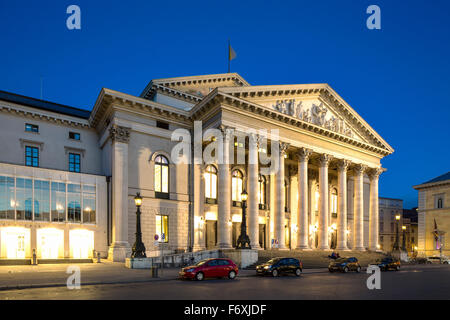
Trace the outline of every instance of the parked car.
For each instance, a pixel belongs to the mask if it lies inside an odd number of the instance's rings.
[[[349,258],[339,258],[333,261],[331,261],[328,268],[330,272],[339,271],[346,273],[350,271],[354,271],[359,272],[361,271],[361,267],[356,257],[351,257]]]
[[[238,274],[238,268],[236,264],[230,259],[217,258],[212,258],[203,260],[194,265],[182,268],[181,272],[179,274],[180,278],[185,279],[194,279],[200,281],[206,278],[218,278],[227,277],[232,280],[235,279]]]
[[[397,259],[392,257],[386,257],[380,260],[376,263],[373,265],[377,265],[382,271],[392,270],[396,270],[396,271],[400,270],[400,266],[401,266],[400,260]]]
[[[432,257],[427,257],[426,263],[429,264],[448,264],[450,263],[450,259],[448,257],[444,256],[442,256],[442,260],[440,256],[430,256]]]
[[[303,266],[302,262],[295,258],[289,258],[277,257],[279,258],[274,258],[270,260],[263,264],[256,266],[256,271],[257,275],[264,275],[268,274],[276,277],[282,274],[287,274],[291,273],[297,275],[295,276],[300,276],[302,272]]]

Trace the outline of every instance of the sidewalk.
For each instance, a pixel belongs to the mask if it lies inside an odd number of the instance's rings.
[[[181,268],[171,268],[159,269],[159,278],[152,278],[149,269],[131,269],[125,268],[124,263],[111,262],[103,259],[101,264],[73,264],[80,267],[81,275],[81,285],[117,284],[126,283],[149,282],[166,281],[178,279],[178,273]],[[67,279],[71,275],[66,273],[67,268],[73,265],[63,264],[54,264],[56,265],[18,266],[0,266],[0,290],[7,290],[33,288],[53,287],[66,286]],[[242,278],[255,277],[255,270],[240,270],[238,277]],[[304,274],[327,272],[329,271],[325,268],[319,269],[304,269]]]

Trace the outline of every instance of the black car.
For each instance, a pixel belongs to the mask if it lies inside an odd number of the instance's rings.
[[[399,269],[400,271],[400,266],[401,264],[399,260],[392,257],[387,257],[385,258],[384,258],[376,264],[382,271],[386,271],[390,269],[398,271]]]
[[[264,275],[268,274],[274,276],[272,277],[276,277],[282,274],[294,273],[296,276],[300,276],[303,268],[302,262],[295,258],[289,258],[277,257],[279,258],[274,258],[263,264],[256,267],[256,271],[257,275]]]
[[[361,267],[356,257],[351,257],[349,258],[339,258],[331,262],[330,261],[329,268],[328,266],[330,272],[339,271],[346,273],[350,271],[354,271],[359,272],[361,271]]]

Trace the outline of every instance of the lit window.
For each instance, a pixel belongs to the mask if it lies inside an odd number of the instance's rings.
[[[38,221],[50,221],[50,182],[48,181],[34,180],[34,219]]]
[[[214,166],[210,165],[209,164],[206,168],[204,176],[205,182],[205,197],[208,199],[217,199],[217,170]]]
[[[266,179],[263,175],[259,175],[258,186],[259,186],[258,191],[258,203],[264,205],[266,204]]]
[[[289,212],[289,185],[285,179],[284,187],[285,197],[285,212]]]
[[[75,172],[79,173],[80,171],[80,154],[69,153],[69,171],[71,172]]]
[[[37,125],[29,124],[25,124],[25,131],[28,132],[38,133],[39,131],[39,126]]]
[[[83,223],[90,223],[94,224],[96,221],[96,188],[95,186],[83,185]]]
[[[158,241],[161,242],[168,242],[169,239],[168,234],[168,216],[162,215],[156,215],[156,233],[158,236]]]
[[[17,220],[32,220],[33,205],[32,201],[33,195],[33,183],[32,179],[16,178],[16,210]]]
[[[64,222],[66,218],[66,184],[58,182],[52,182],[51,187],[51,210],[52,221],[57,222]]]
[[[68,218],[69,222],[81,222],[81,186],[78,184],[68,184],[67,186]]]
[[[38,167],[39,165],[39,149],[36,147],[25,146],[25,162],[26,166]]]
[[[0,176],[0,219],[15,219],[15,185],[14,178],[10,177]]]
[[[80,139],[80,134],[78,133],[73,132],[69,132],[69,139],[75,140],[79,141]]]
[[[335,189],[332,190],[331,199],[331,213],[337,214],[337,204],[338,200],[337,195],[337,190]]]
[[[160,155],[155,158],[155,168],[154,172],[155,176],[155,187],[156,197],[160,197],[167,198],[169,191],[169,163],[166,157]]]
[[[232,200],[235,201],[241,201],[241,194],[243,191],[243,176],[240,170],[234,170],[232,173]]]

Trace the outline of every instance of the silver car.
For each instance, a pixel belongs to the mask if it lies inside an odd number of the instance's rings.
[[[450,263],[450,259],[448,257],[444,256],[442,256],[442,260],[440,256],[430,256],[432,257],[427,257],[427,259],[426,263],[429,264],[448,264]]]

